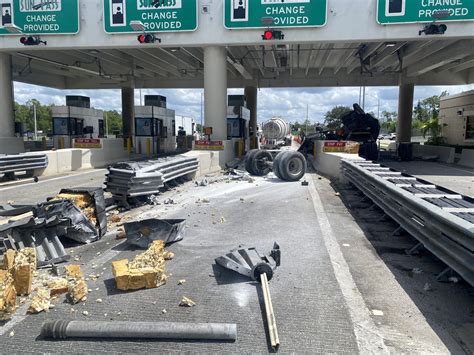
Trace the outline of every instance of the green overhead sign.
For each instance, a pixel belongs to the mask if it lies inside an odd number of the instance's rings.
[[[383,24],[423,23],[435,21],[435,19],[443,22],[448,21],[459,21],[474,20],[474,0],[378,0],[378,4],[377,15],[378,23]]]
[[[198,9],[197,0],[104,0],[104,25],[106,33],[125,33],[140,32],[136,26],[143,26],[143,30],[147,32],[168,32],[193,31],[197,29],[198,25]],[[130,25],[133,21],[134,26]]]
[[[231,29],[266,28],[270,27],[275,28],[321,27],[325,25],[327,18],[327,0],[224,0],[224,24],[226,28]]]
[[[79,32],[79,4],[78,0],[0,0],[1,19],[0,20],[0,35],[19,33],[36,35],[45,34],[75,34]]]

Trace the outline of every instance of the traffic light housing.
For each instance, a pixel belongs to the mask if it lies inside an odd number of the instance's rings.
[[[20,43],[26,46],[34,46],[42,44],[47,45],[47,43],[46,41],[42,41],[40,37],[38,36],[28,36],[26,37],[21,37],[20,39]]]
[[[140,34],[137,38],[138,42],[142,44],[149,44],[154,43],[156,42],[161,43],[161,39],[157,38],[154,34]]]
[[[444,35],[447,29],[447,25],[443,24],[440,24],[432,23],[427,25],[426,25],[423,30],[419,31],[419,34],[421,37],[422,33],[425,33],[425,35]]]
[[[262,36],[262,39],[266,41],[269,40],[282,40],[284,39],[284,35],[282,31],[278,30],[266,30]]]

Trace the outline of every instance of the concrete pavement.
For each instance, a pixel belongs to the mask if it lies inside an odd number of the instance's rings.
[[[24,317],[20,313],[14,322],[0,326],[0,341],[12,352],[73,352],[77,353],[106,352],[134,352],[269,353],[261,293],[254,283],[214,264],[214,258],[240,246],[255,246],[263,252],[268,252],[276,240],[282,248],[282,263],[270,285],[281,341],[280,353],[462,353],[466,350],[456,340],[457,328],[474,320],[469,312],[469,294],[464,285],[435,285],[430,270],[410,278],[393,265],[404,265],[410,270],[417,267],[429,270],[440,266],[436,261],[410,257],[405,261],[386,238],[392,226],[358,218],[353,209],[355,205],[353,193],[342,186],[332,186],[328,180],[308,174],[309,188],[297,183],[286,183],[274,178],[257,178],[254,183],[240,182],[220,182],[204,187],[196,187],[189,183],[160,195],[163,201],[170,197],[176,202],[170,205],[146,206],[125,213],[124,220],[152,218],[187,218],[187,229],[184,240],[169,247],[177,256],[166,265],[171,275],[168,284],[157,289],[123,293],[115,289],[110,266],[111,260],[132,257],[140,252],[108,237],[94,244],[70,249],[72,255],[80,255],[86,273],[104,273],[97,281],[88,281],[91,292],[86,303],[74,306],[59,301],[50,313]],[[97,341],[93,340],[52,342],[37,338],[42,323],[48,319],[177,321],[188,322],[236,322],[238,327],[237,343],[132,341]],[[191,297],[198,305],[193,308],[180,308],[178,304],[182,296]],[[79,185],[101,180],[99,176],[74,177]],[[434,292],[423,292],[423,283],[432,282]],[[37,186],[22,187],[22,196]],[[176,285],[179,279],[187,279],[183,286]],[[37,202],[36,196],[30,194],[30,200],[25,202]],[[89,311],[89,318],[82,315],[83,309]],[[401,241],[410,246],[409,239]],[[104,303],[95,303],[99,297]],[[210,203],[201,202],[205,197]],[[448,306],[454,302],[458,307]],[[450,313],[442,312],[447,307]]]

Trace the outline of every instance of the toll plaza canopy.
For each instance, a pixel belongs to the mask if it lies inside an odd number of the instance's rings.
[[[12,80],[64,89],[137,87],[152,88],[204,88],[206,48],[219,48],[227,73],[227,87],[300,87],[307,86],[398,85],[402,83],[418,85],[454,85],[474,83],[474,0],[179,0],[67,0],[41,1],[0,0],[2,15],[0,26],[0,51],[11,55]],[[217,67],[209,67],[209,75],[220,75]]]

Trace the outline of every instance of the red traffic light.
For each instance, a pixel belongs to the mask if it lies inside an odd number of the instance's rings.
[[[262,36],[264,40],[271,40],[273,37],[273,31],[268,30],[264,32],[263,36]]]
[[[262,36],[262,39],[265,40],[282,40],[284,39],[284,35],[282,31],[278,30],[266,30]]]
[[[155,43],[157,40],[160,44],[161,43],[161,39],[157,38],[154,34],[142,34],[137,37],[139,43],[144,44]]]

